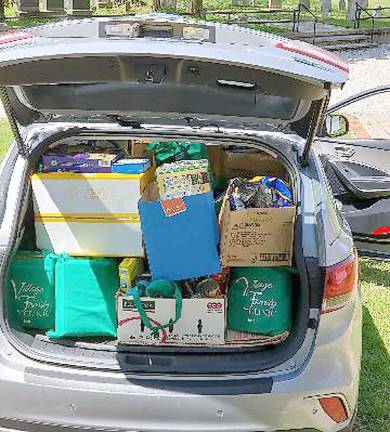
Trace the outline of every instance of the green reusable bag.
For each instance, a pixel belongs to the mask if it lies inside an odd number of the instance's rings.
[[[147,146],[147,150],[154,152],[157,166],[167,163],[183,160],[193,160],[208,159],[207,147],[202,143],[184,142],[164,141],[160,142],[156,141]]]
[[[46,252],[41,253],[37,251],[19,251],[16,255],[11,264],[8,280],[7,299],[7,315],[11,326],[16,327],[47,330],[54,328],[55,298],[54,278],[56,255],[52,253]]]
[[[182,311],[182,294],[180,286],[174,282],[163,280],[157,280],[149,283],[146,287],[141,285],[131,289],[128,291],[128,295],[132,296],[136,307],[144,325],[154,332],[158,332],[159,330],[173,326],[181,317]],[[141,297],[144,293],[143,290],[148,295],[152,297],[162,297],[175,296],[176,300],[175,309],[175,317],[164,324],[156,326],[153,325],[146,313],[142,304]]]
[[[228,296],[227,327],[233,330],[254,333],[258,333],[270,336],[278,335],[286,331],[290,330],[292,323],[292,279],[291,274],[287,269],[281,268],[251,267],[239,267],[231,269]]]
[[[115,295],[119,285],[117,265],[115,259],[107,258],[89,258],[85,257],[75,258],[63,253],[58,259],[56,265],[56,281],[55,285],[56,301],[56,307],[55,330],[47,333],[49,337],[54,338],[73,337],[116,336],[116,310]]]

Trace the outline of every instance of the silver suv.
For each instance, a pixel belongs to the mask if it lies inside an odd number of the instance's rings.
[[[294,261],[299,274],[295,280],[293,326],[287,340],[276,346],[235,346],[183,348],[121,346],[95,341],[51,341],[43,336],[10,328],[6,312],[2,314],[0,337],[0,429],[10,431],[196,431],[319,431],[323,432],[350,431],[356,413],[360,371],[362,314],[358,282],[358,258],[349,224],[343,215],[343,190],[352,193],[375,190],[383,205],[389,205],[388,188],[376,189],[374,183],[390,174],[367,163],[368,151],[363,161],[337,154],[337,128],[348,125],[334,115],[323,125],[331,89],[342,87],[348,77],[348,66],[340,58],[310,45],[246,29],[157,15],[71,21],[0,35],[0,76],[1,96],[16,139],[2,163],[0,175],[0,265],[2,293],[12,257],[31,226],[31,202],[30,177],[43,153],[64,139],[125,140],[140,138],[201,140],[207,144],[266,152],[288,170],[297,208],[294,249]],[[379,242],[373,234],[368,241],[371,253],[389,253],[382,236]],[[390,226],[388,213],[381,218],[382,226]]]

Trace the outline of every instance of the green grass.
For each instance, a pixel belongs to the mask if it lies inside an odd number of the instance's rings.
[[[311,0],[311,4],[310,8],[317,17],[319,22],[343,27],[352,28],[354,24],[346,19],[346,11],[338,11],[338,0],[332,0],[332,10],[330,14],[327,18],[322,18],[320,7],[320,0]],[[286,12],[297,8],[298,0],[283,0],[283,8],[284,12],[271,14],[258,14],[257,18],[268,20],[292,19],[292,12]],[[54,21],[59,18],[49,18],[45,17],[35,18],[32,17],[28,18],[15,18],[11,20],[7,20],[8,24],[14,28],[33,26]],[[221,10],[232,9],[231,0],[203,0],[203,8],[210,10]],[[103,8],[93,11],[93,15],[122,15],[126,14],[126,9],[124,4],[113,8]],[[291,28],[291,24],[286,24],[288,28],[283,28],[270,24],[262,24],[251,26],[253,28],[274,33],[285,33]],[[141,5],[132,4],[129,13],[147,13],[152,11],[152,0],[144,0]],[[166,10],[165,12],[181,13],[188,12],[189,6],[189,0],[177,0],[177,10]],[[375,28],[386,27],[390,27],[390,10],[383,13],[389,19],[378,19],[375,23]],[[380,7],[390,7],[390,0],[369,0],[369,8]],[[268,6],[268,0],[255,0],[253,5],[249,8],[262,8],[266,9]],[[226,16],[206,14],[205,18],[218,22],[225,21]],[[306,21],[313,21],[313,16],[303,11],[301,15],[301,20]],[[10,17],[15,15],[15,7],[6,7],[6,16]],[[372,24],[370,20],[361,21],[361,28],[371,28]],[[363,12],[362,17],[366,16]]]
[[[7,120],[3,119],[0,119],[0,161],[2,160],[9,146],[9,145],[12,141],[13,137],[11,129]]]
[[[363,328],[363,353],[361,383],[359,405],[359,416],[354,432],[388,432],[390,428],[390,301],[390,263],[371,260],[362,260],[362,288],[364,321]]]
[[[363,327],[363,355],[358,419],[354,432],[388,432],[390,428],[390,311],[390,263],[371,260],[362,260],[362,278],[363,318],[364,322]],[[6,120],[0,120],[0,161],[4,155],[12,139],[12,133]]]

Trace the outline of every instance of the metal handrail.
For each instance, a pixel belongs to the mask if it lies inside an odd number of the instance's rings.
[[[270,9],[254,8],[250,9],[240,8],[234,8],[236,9],[222,10],[209,10],[205,9],[201,12],[203,16],[210,14],[211,15],[218,15],[227,16],[227,24],[236,23],[232,21],[232,16],[245,13],[245,16],[261,14],[292,14],[293,16],[292,20],[290,19],[268,20],[262,20],[262,24],[271,23],[278,23],[295,21],[295,10],[291,9]]]
[[[315,44],[316,40],[316,33],[318,20],[317,16],[304,4],[300,3],[298,4],[298,8],[296,11],[296,15],[297,19],[296,24],[296,26],[294,22],[293,31],[299,32],[299,25],[301,22],[301,14],[302,10],[305,12],[309,13],[314,19],[313,28],[313,44]]]
[[[354,28],[359,30],[361,21],[369,19],[371,20],[371,42],[374,38],[374,32],[376,20],[381,19],[388,19],[388,16],[378,16],[374,13],[370,13],[376,11],[379,9],[382,11],[386,10],[390,10],[390,7],[367,8],[362,7],[357,1],[355,3]],[[366,14],[368,16],[362,19],[362,13]]]
[[[355,2],[355,9],[354,24],[354,28],[360,28],[360,23],[362,19],[361,16],[362,12],[366,14],[367,16],[366,20],[367,19],[371,19],[372,21],[372,29],[375,25],[374,20],[375,20],[374,15],[370,13],[368,8],[364,8],[358,3],[360,2]]]

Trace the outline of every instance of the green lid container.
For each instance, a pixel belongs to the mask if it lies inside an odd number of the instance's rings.
[[[284,268],[248,267],[231,268],[228,296],[227,327],[230,329],[245,332],[258,333],[270,336],[275,336],[291,329],[292,321],[292,277],[290,271]]]
[[[42,253],[34,251],[22,251],[17,253],[11,264],[8,280],[7,299],[7,315],[11,326],[16,327],[47,330],[54,328],[55,310],[55,280],[54,275],[56,259],[56,255],[51,253]]]

